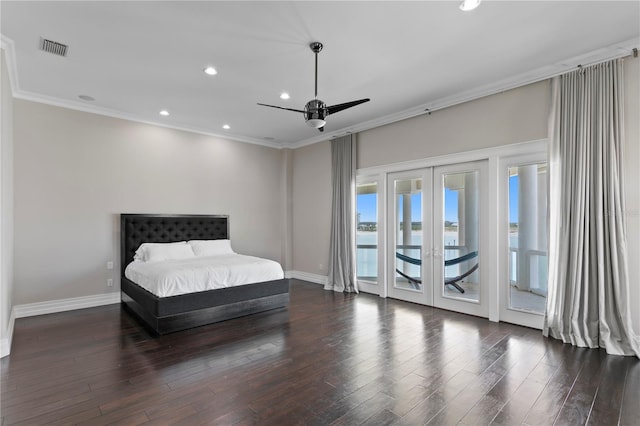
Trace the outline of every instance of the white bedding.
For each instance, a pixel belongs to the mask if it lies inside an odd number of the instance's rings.
[[[229,254],[225,255],[193,257],[186,259],[151,262],[133,261],[125,268],[125,277],[159,297],[166,297],[215,289],[259,282],[282,279],[284,274],[280,264],[274,261],[255,257],[236,254]]]

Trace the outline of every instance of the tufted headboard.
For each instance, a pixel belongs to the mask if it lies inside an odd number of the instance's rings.
[[[194,240],[229,239],[228,215],[169,215],[147,214],[121,214],[121,227],[120,231],[121,245],[121,275],[124,276],[124,271],[127,265],[132,261],[136,250],[142,243],[149,242],[161,243]]]

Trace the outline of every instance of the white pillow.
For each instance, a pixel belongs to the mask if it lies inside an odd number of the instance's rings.
[[[220,239],[218,240],[190,240],[188,243],[192,248],[196,256],[214,256],[230,254],[235,254],[231,247],[230,240],[228,239]]]
[[[191,258],[196,257],[190,245],[183,241],[182,242],[168,243],[142,243],[134,255],[134,260],[140,260],[146,262],[151,262],[169,260],[173,260]]]

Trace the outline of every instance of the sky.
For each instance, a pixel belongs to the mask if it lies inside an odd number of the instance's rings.
[[[510,177],[509,182],[509,212],[510,220],[509,218],[510,223],[518,222],[518,177],[519,176],[515,175]]]
[[[376,194],[364,194],[357,197],[358,209],[358,213],[360,213],[360,222],[376,222]],[[445,189],[445,220],[457,222],[457,196],[455,192]],[[420,221],[421,205],[421,194],[412,194],[412,221]],[[402,214],[402,206],[400,206],[400,214]]]
[[[376,204],[377,194],[363,194],[357,196],[357,210],[360,215],[360,222],[376,222]],[[509,185],[509,210],[510,222],[517,222],[518,210],[518,175],[510,176]],[[445,221],[458,222],[457,212],[457,195],[455,191],[451,191],[445,188]],[[412,197],[412,221],[420,221],[420,213],[421,204],[420,202],[421,194],[414,194]]]

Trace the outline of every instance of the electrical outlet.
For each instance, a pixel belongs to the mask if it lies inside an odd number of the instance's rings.
[[[318,263],[318,270],[321,271],[323,270],[324,266],[321,262],[319,265]]]
[[[107,264],[107,268],[108,270],[112,270],[114,266],[114,265],[113,261],[108,261]]]
[[[107,279],[107,286],[109,287],[113,286],[113,279]]]

